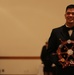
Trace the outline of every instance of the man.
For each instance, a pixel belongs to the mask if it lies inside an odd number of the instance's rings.
[[[43,71],[44,75],[52,75],[51,69],[50,65],[51,66],[49,59],[50,59],[48,56],[48,42],[45,42],[45,45],[43,45],[40,58],[41,58],[41,59],[43,66]]]
[[[57,74],[58,75],[71,75],[69,74],[74,75],[74,65],[71,65],[69,61],[72,60],[72,62],[74,61],[74,57],[72,57],[72,59],[70,57],[68,61],[68,58],[70,56],[74,56],[72,49],[67,48],[71,46],[71,44],[65,45],[67,44],[63,41],[68,41],[69,44],[72,40],[74,43],[74,4],[71,4],[69,5],[66,7],[65,16],[66,21],[64,25],[60,27],[56,28],[53,29],[51,33],[50,37],[48,41],[48,47],[50,58],[53,64],[54,63],[56,65],[57,69],[56,68]],[[64,54],[63,50],[64,51],[65,51],[64,49],[68,49],[70,50],[66,50],[67,52],[65,52],[65,53],[68,53],[64,56],[62,56],[60,51],[62,51]],[[64,46],[64,48],[61,47]],[[64,58],[65,57],[67,58]],[[68,57],[67,56],[68,55]]]

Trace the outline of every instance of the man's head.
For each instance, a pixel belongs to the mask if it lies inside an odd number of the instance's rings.
[[[74,25],[74,4],[71,4],[66,7],[65,15],[66,23],[69,27],[73,27]]]
[[[66,7],[66,13],[68,9],[74,8],[74,4],[71,4]]]

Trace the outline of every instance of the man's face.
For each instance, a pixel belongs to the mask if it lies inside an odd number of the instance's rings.
[[[74,8],[70,8],[66,11],[65,15],[66,23],[69,24],[74,24]]]

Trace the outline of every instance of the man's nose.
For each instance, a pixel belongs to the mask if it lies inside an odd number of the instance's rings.
[[[69,16],[73,16],[72,12]]]

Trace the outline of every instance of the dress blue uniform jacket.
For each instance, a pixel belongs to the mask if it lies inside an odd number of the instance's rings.
[[[56,52],[58,48],[58,47],[61,43],[60,38],[62,41],[73,40],[74,40],[74,28],[72,34],[70,37],[66,26],[67,25],[63,25],[63,26],[56,28],[53,29],[50,36],[48,40],[48,49],[51,61],[53,62],[51,63],[55,63],[57,66],[61,63],[58,62],[58,55],[52,55],[52,53],[56,53]],[[73,68],[73,70],[74,70],[74,69]]]

